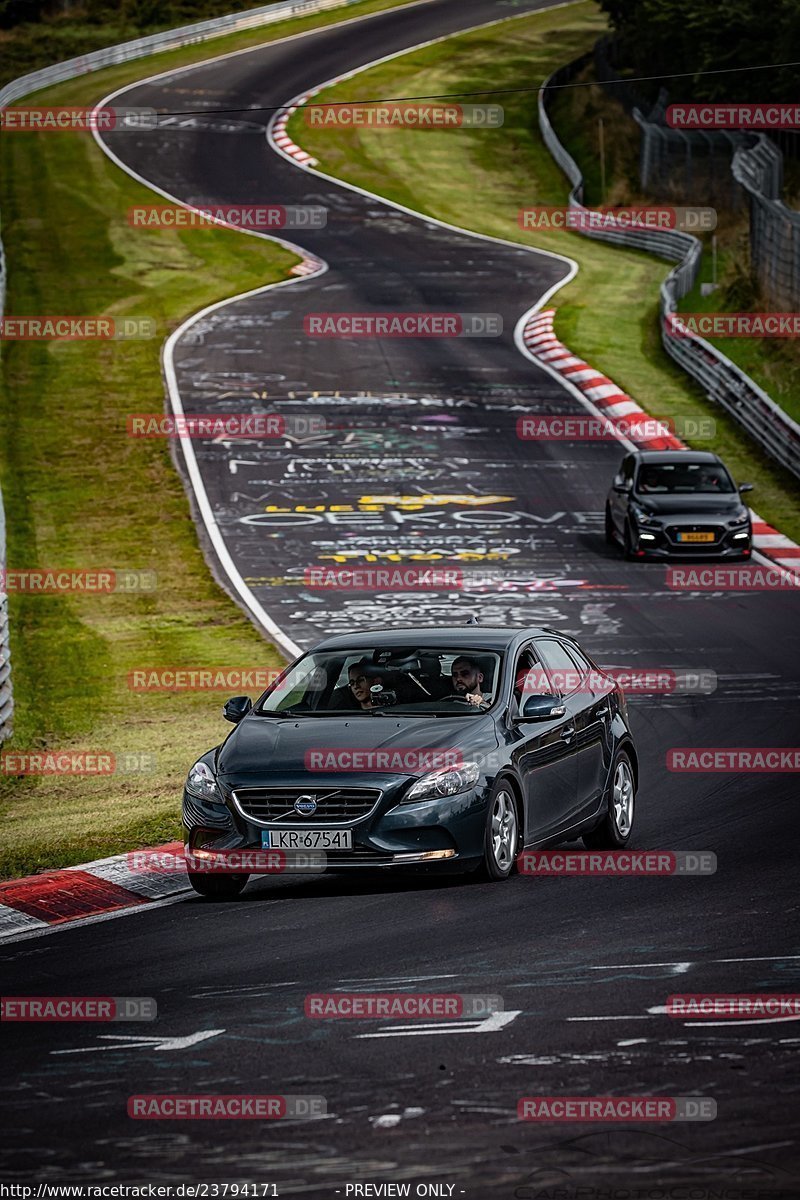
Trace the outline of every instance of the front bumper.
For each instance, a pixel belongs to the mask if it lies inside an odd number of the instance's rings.
[[[730,559],[750,558],[752,550],[752,531],[750,526],[731,527],[710,522],[672,520],[661,525],[651,526],[635,523],[631,527],[633,552],[639,557],[696,559],[701,558]],[[700,533],[713,535],[713,541],[680,541],[680,533]]]
[[[349,829],[352,834],[352,848],[326,851],[327,870],[340,870],[419,866],[446,867],[457,862],[477,860],[483,852],[489,785],[484,782],[456,795],[407,804],[398,802],[411,779],[399,781],[396,776],[382,787],[380,780],[369,784],[380,788],[381,796],[370,812],[356,820],[319,820],[313,816],[275,821],[255,820],[247,817],[228,792],[225,803],[219,804],[199,799],[184,791],[183,816],[187,849],[213,852],[262,849],[262,833],[267,828],[302,831],[310,828],[330,830]],[[317,780],[314,787],[319,791],[325,786]]]

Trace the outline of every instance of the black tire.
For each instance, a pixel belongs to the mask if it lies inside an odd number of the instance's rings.
[[[188,877],[191,887],[200,895],[210,900],[221,901],[233,900],[241,893],[249,879],[249,874],[225,874],[217,875],[210,873],[188,871]]]
[[[607,545],[616,545],[617,541],[613,521],[609,504],[607,502],[605,510],[605,540]]]
[[[624,553],[625,559],[630,561],[635,558],[629,523],[626,520],[624,528]]]
[[[592,831],[583,835],[583,842],[588,849],[609,850],[624,848],[629,843],[635,818],[635,775],[629,755],[626,751],[620,750],[615,757],[606,794],[606,813],[601,823]],[[626,778],[630,788],[629,799],[624,816],[619,807],[618,782],[619,778]]]
[[[479,870],[480,876],[491,881],[500,881],[506,879],[514,872],[521,841],[521,828],[518,799],[514,790],[507,781],[501,779],[493,786],[489,799],[484,840],[484,851]],[[499,825],[505,828],[505,836],[499,836]]]

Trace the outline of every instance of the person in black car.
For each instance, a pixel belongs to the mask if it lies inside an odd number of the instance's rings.
[[[453,661],[451,672],[453,691],[452,698],[457,698],[465,700],[469,703],[477,706],[488,707],[492,699],[491,693],[482,692],[482,685],[484,681],[484,674],[476,660],[466,656],[460,656]]]
[[[368,659],[362,659],[348,667],[348,683],[352,697],[357,707],[365,710],[375,707],[370,689],[371,685],[375,682],[376,676],[373,665]]]

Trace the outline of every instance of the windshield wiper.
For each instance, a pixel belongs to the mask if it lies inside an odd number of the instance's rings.
[[[422,716],[435,717],[457,717],[474,714],[478,715],[488,711],[488,709],[472,706],[466,707],[462,710],[426,710],[410,711],[406,710],[396,711],[391,707],[371,709],[371,715],[385,715],[399,717],[418,717]]]
[[[295,711],[289,709],[285,710],[261,710],[255,715],[288,719],[293,719],[301,717],[339,716],[346,715],[342,712],[327,710],[318,711],[312,710],[305,710]]]

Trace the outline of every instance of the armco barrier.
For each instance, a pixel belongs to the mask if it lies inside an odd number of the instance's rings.
[[[701,242],[690,234],[668,230],[613,230],[584,228],[579,231],[590,238],[643,250],[677,263],[661,285],[659,306],[662,341],[666,352],[704,388],[710,400],[724,408],[772,458],[800,478],[800,427],[746,374],[715,347],[697,335],[676,337],[668,332],[668,317],[677,311],[677,304],[694,286],[700,266]],[[548,117],[547,104],[554,88],[571,80],[587,63],[591,56],[585,55],[553,73],[544,83],[538,94],[538,121],[543,140],[570,182],[569,207],[583,210],[584,181],[580,169],[559,140]]]
[[[280,0],[280,2],[199,22],[98,50],[19,77],[0,88],[0,108],[49,86],[111,66],[161,52],[203,42],[223,35],[325,10],[357,4],[361,0]],[[7,597],[4,591],[0,591],[0,743],[10,737],[13,702],[9,657],[9,639]],[[6,280],[6,263],[2,239],[0,239],[0,318],[5,313]],[[3,506],[0,496],[0,567],[5,568],[5,546]]]

